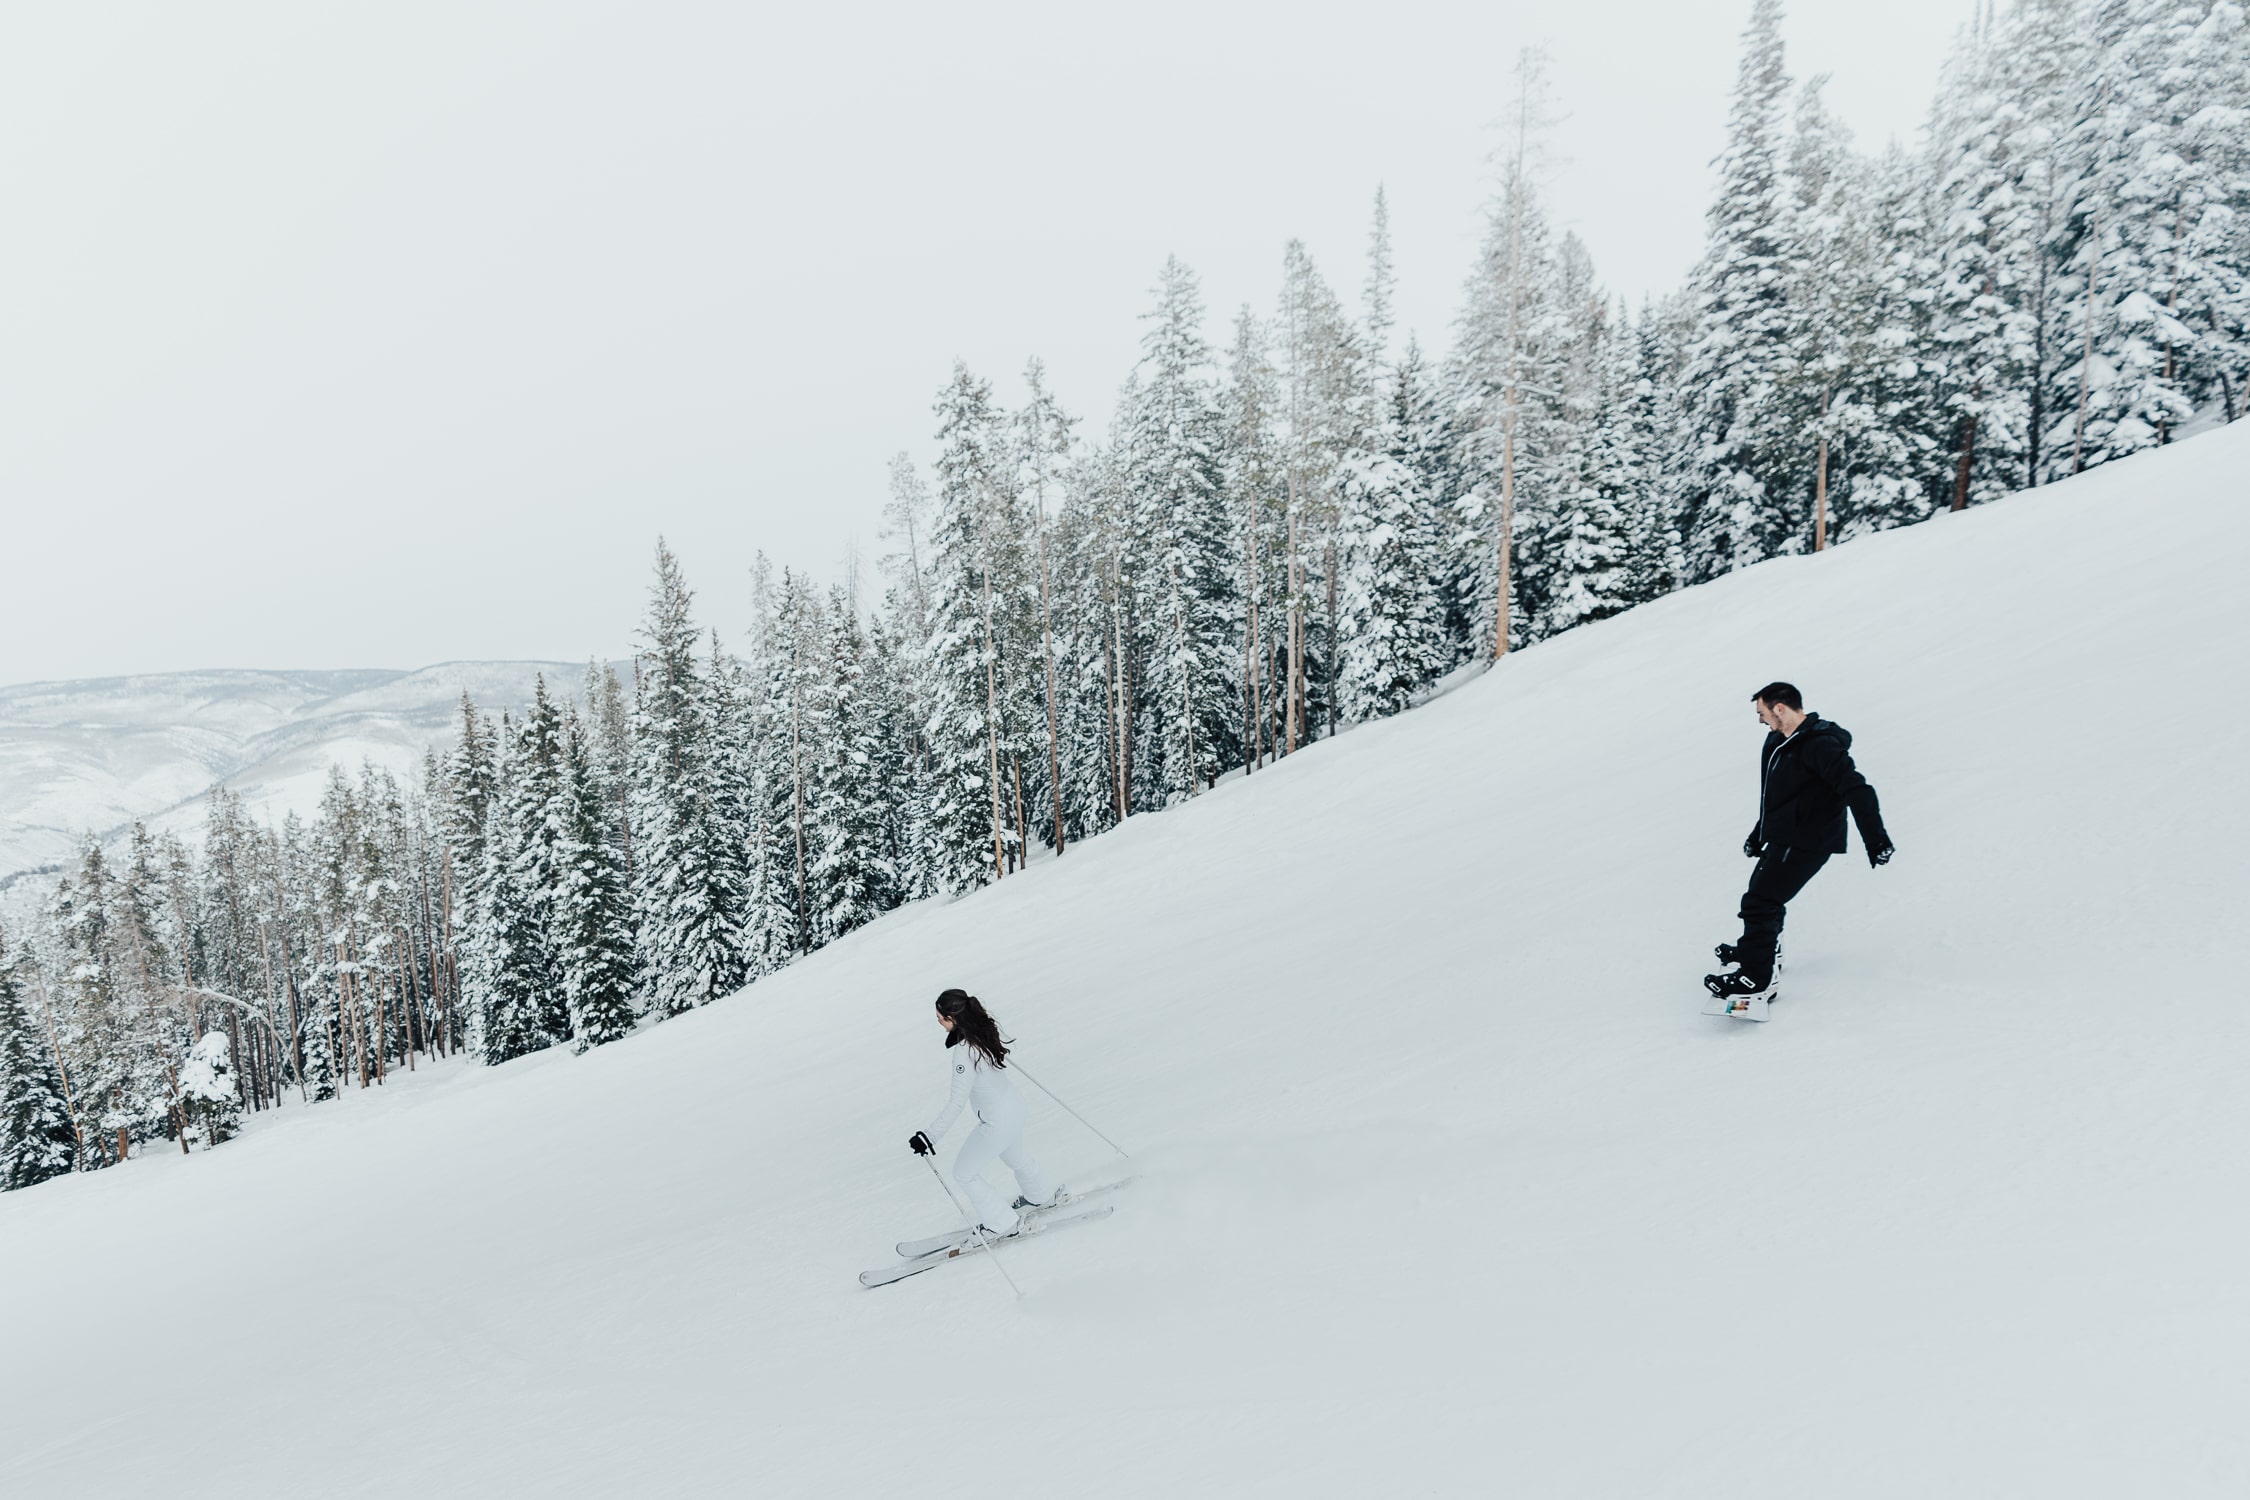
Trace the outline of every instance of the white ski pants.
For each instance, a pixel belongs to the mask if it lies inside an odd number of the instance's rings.
[[[984,1170],[996,1157],[1010,1168],[1023,1196],[1036,1203],[1045,1203],[1055,1192],[1055,1183],[1030,1154],[1022,1141],[1027,1110],[1020,1094],[1000,1104],[990,1117],[981,1116],[954,1161],[953,1179],[967,1194],[979,1223],[990,1232],[1009,1233],[1015,1228],[1018,1216],[1008,1198],[985,1181]]]

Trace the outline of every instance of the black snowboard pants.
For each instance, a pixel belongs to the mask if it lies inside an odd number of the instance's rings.
[[[1758,859],[1739,909],[1744,931],[1738,947],[1743,972],[1755,979],[1770,979],[1787,905],[1832,856],[1826,851],[1769,847]]]

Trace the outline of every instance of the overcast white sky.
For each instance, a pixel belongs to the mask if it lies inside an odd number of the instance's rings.
[[[1485,163],[1517,49],[1544,39],[1563,109],[1550,202],[1620,292],[1671,287],[1695,258],[1747,0],[1478,0],[1474,3],[782,6],[735,3],[239,3],[10,6],[0,45],[0,682],[205,667],[412,666],[449,658],[616,655],[629,646],[657,533],[671,537],[714,625],[739,637],[751,551],[832,575],[853,535],[872,556],[888,454],[929,454],[930,398],[958,355],[1014,393],[1026,355],[1044,356],[1065,400],[1097,429],[1134,356],[1138,314],[1167,252],[1201,273],[1217,338],[1237,304],[1271,305],[1284,240],[1298,235],[1355,305],[1373,189],[1388,185],[1404,325],[1443,345],[1491,182]],[[1787,23],[1792,73],[1832,72],[1831,102],[1867,146],[1914,135],[1966,0],[1797,3]]]

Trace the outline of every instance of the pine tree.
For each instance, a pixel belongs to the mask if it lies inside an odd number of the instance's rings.
[[[874,919],[900,900],[893,851],[897,818],[896,791],[885,779],[893,764],[884,747],[885,727],[876,693],[869,681],[869,648],[862,627],[843,590],[833,590],[829,599],[819,715],[823,730],[817,740],[811,779],[812,878],[819,905],[813,920],[820,941],[831,941]]]
[[[44,1028],[31,1016],[13,961],[0,940],[0,1190],[22,1189],[73,1170],[80,1156],[73,1113]]]
[[[1694,276],[1698,323],[1686,352],[1682,403],[1695,458],[1690,480],[1688,544],[1691,577],[1704,579],[1769,557],[1800,532],[1794,496],[1809,467],[1775,402],[1795,376],[1790,288],[1798,273],[1798,250],[1786,176],[1781,109],[1789,84],[1783,63],[1780,0],[1754,0],[1729,118],[1718,199],[1710,213],[1708,246]]]
[[[570,713],[564,720],[564,775],[559,789],[560,805],[550,812],[549,823],[561,832],[554,850],[556,886],[552,910],[552,926],[571,1031],[581,1050],[623,1038],[634,1026],[638,965],[632,942],[629,879],[611,821],[618,802],[609,784],[609,770],[599,729]]]
[[[1546,223],[1534,182],[1546,120],[1544,56],[1529,48],[1518,57],[1512,136],[1501,185],[1460,317],[1451,380],[1462,433],[1457,458],[1464,475],[1455,506],[1466,552],[1455,587],[1476,601],[1471,626],[1494,659],[1525,640],[1532,616],[1518,584],[1518,510],[1527,511],[1525,531],[1536,531],[1542,499],[1529,458],[1555,449],[1549,405],[1561,379],[1562,299]]]
[[[1631,603],[1631,518],[1642,477],[1631,421],[1636,358],[1629,331],[1614,326],[1606,300],[1589,297],[1578,306],[1577,356],[1566,390],[1566,439],[1552,470],[1556,519],[1545,542],[1552,555],[1550,576],[1533,634],[1544,637],[1619,613]]]
[[[634,775],[632,802],[637,850],[634,897],[645,991],[658,1015],[679,1014],[740,987],[750,975],[746,907],[749,891],[743,860],[751,835],[739,772],[721,738],[721,720],[730,704],[697,661],[698,632],[691,619],[692,596],[673,556],[660,541],[650,612],[643,630],[641,693],[633,719]]]
[[[1647,603],[1679,587],[1686,566],[1678,524],[1680,487],[1685,464],[1675,437],[1680,428],[1678,399],[1681,351],[1689,316],[1677,299],[1667,305],[1646,301],[1633,327],[1630,384],[1621,395],[1621,419],[1636,478],[1626,513],[1626,572],[1622,597],[1630,604]]]
[[[1285,246],[1281,299],[1274,325],[1278,358],[1277,443],[1282,459],[1284,534],[1279,655],[1282,665],[1282,754],[1292,753],[1335,724],[1338,667],[1338,529],[1344,461],[1365,435],[1373,410],[1359,337],[1300,241]]]
[[[547,808],[553,798],[553,767],[541,762],[550,749],[543,734],[515,726],[503,714],[495,769],[495,795],[488,808],[477,902],[470,915],[467,949],[471,957],[465,992],[471,1015],[470,1048],[487,1064],[500,1064],[561,1039],[549,1018],[561,992],[546,925],[549,888],[543,882],[551,860],[545,841]]]
[[[1377,185],[1370,230],[1367,279],[1363,299],[1363,319],[1366,353],[1378,371],[1388,368],[1396,282],[1391,246],[1387,197],[1383,186]]]
[[[1932,250],[1940,276],[1931,311],[1931,346],[1925,354],[1941,387],[1940,403],[1954,418],[1956,451],[1950,509],[2006,492],[2022,475],[2029,439],[2028,387],[2037,359],[2035,319],[2025,299],[2036,278],[2036,222],[2020,181],[2029,146],[2026,113],[2005,87],[2007,57],[1980,28],[1965,35],[1942,80],[1931,131],[1931,160],[1925,169],[1934,178],[1937,205]]]
[[[2170,65],[2167,31],[2176,7],[2103,0],[2089,10],[2100,67],[2080,85],[2085,101],[2071,147],[2078,166],[2075,200],[2065,226],[2074,250],[2066,267],[2073,336],[2080,348],[2069,440],[2071,472],[2162,444],[2173,427],[2192,418],[2193,408],[2178,382],[2180,351],[2194,347],[2196,334],[2176,316],[2187,214],[2202,215],[2204,177],[2182,156],[2172,101],[2179,79]],[[2058,427],[2049,434],[2058,450],[2063,436]]]
[[[1120,413],[1119,456],[1130,530],[1144,550],[1145,566],[1134,570],[1135,612],[1148,634],[1147,671],[1139,718],[1149,731],[1148,752],[1139,762],[1154,802],[1189,796],[1237,759],[1239,736],[1235,549],[1222,484],[1220,411],[1210,370],[1211,352],[1202,332],[1202,304],[1193,273],[1173,257],[1164,266],[1142,343],[1143,357]]]
[[[188,1051],[179,1069],[179,1093],[184,1107],[203,1128],[207,1148],[230,1140],[239,1130],[241,1112],[233,1070],[229,1040],[222,1032],[210,1031],[201,1036]]]
[[[1436,469],[1424,446],[1430,440],[1417,350],[1411,343],[1391,385],[1391,405],[1385,421],[1347,455],[1342,478],[1341,705],[1345,718],[1358,721],[1399,713],[1450,663],[1437,584],[1441,543],[1433,531],[1438,515],[1428,489]]]
[[[935,405],[941,448],[924,674],[929,694],[926,735],[933,761],[937,887],[960,892],[1003,876],[1019,846],[1002,772],[1018,746],[1003,692],[1003,652],[1013,636],[1014,610],[1030,592],[1012,458],[990,384],[959,363]]]
[[[1277,623],[1287,618],[1286,568],[1276,565],[1287,556],[1286,464],[1277,439],[1279,390],[1265,328],[1246,305],[1237,314],[1226,379],[1219,395],[1224,502],[1240,546],[1238,595],[1241,600],[1243,675],[1240,687],[1243,755],[1246,768],[1254,769],[1272,754],[1283,730],[1283,674],[1277,670]]]
[[[1067,846],[1067,819],[1063,804],[1063,779],[1060,744],[1060,687],[1054,619],[1054,567],[1057,560],[1050,557],[1050,491],[1058,491],[1071,447],[1074,422],[1047,388],[1043,363],[1035,358],[1027,363],[1025,377],[1029,398],[1017,415],[1019,460],[1023,469],[1021,489],[1031,497],[1038,569],[1048,755],[1045,767],[1046,795],[1043,801],[1048,812],[1047,840],[1059,855]]]

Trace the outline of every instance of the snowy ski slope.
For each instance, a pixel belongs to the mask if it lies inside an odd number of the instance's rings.
[[[12,1495],[626,1496],[2236,1496],[2250,1489],[2250,1091],[2244,978],[2250,803],[2243,782],[2250,422],[2005,503],[1741,574],[1527,652],[1447,698],[1084,846],[956,905],[911,908],[725,1003],[590,1055],[424,1071],[374,1097],[269,1119],[239,1143],[0,1197],[0,1492]],[[1020,1040],[1022,1062],[1137,1155],[1113,1220],[1002,1252],[1026,1299],[973,1259],[870,1293],[854,1277],[951,1213],[903,1144],[943,1092],[931,996],[953,982],[978,990]],[[1780,674],[1853,731],[1901,852],[1886,870],[1839,859],[1791,913],[1791,993],[1763,1028],[1699,1015],[1710,943],[1730,934],[1759,737],[1745,695]],[[1033,1139],[1065,1177],[1091,1182],[1122,1167],[1035,1093]]]

